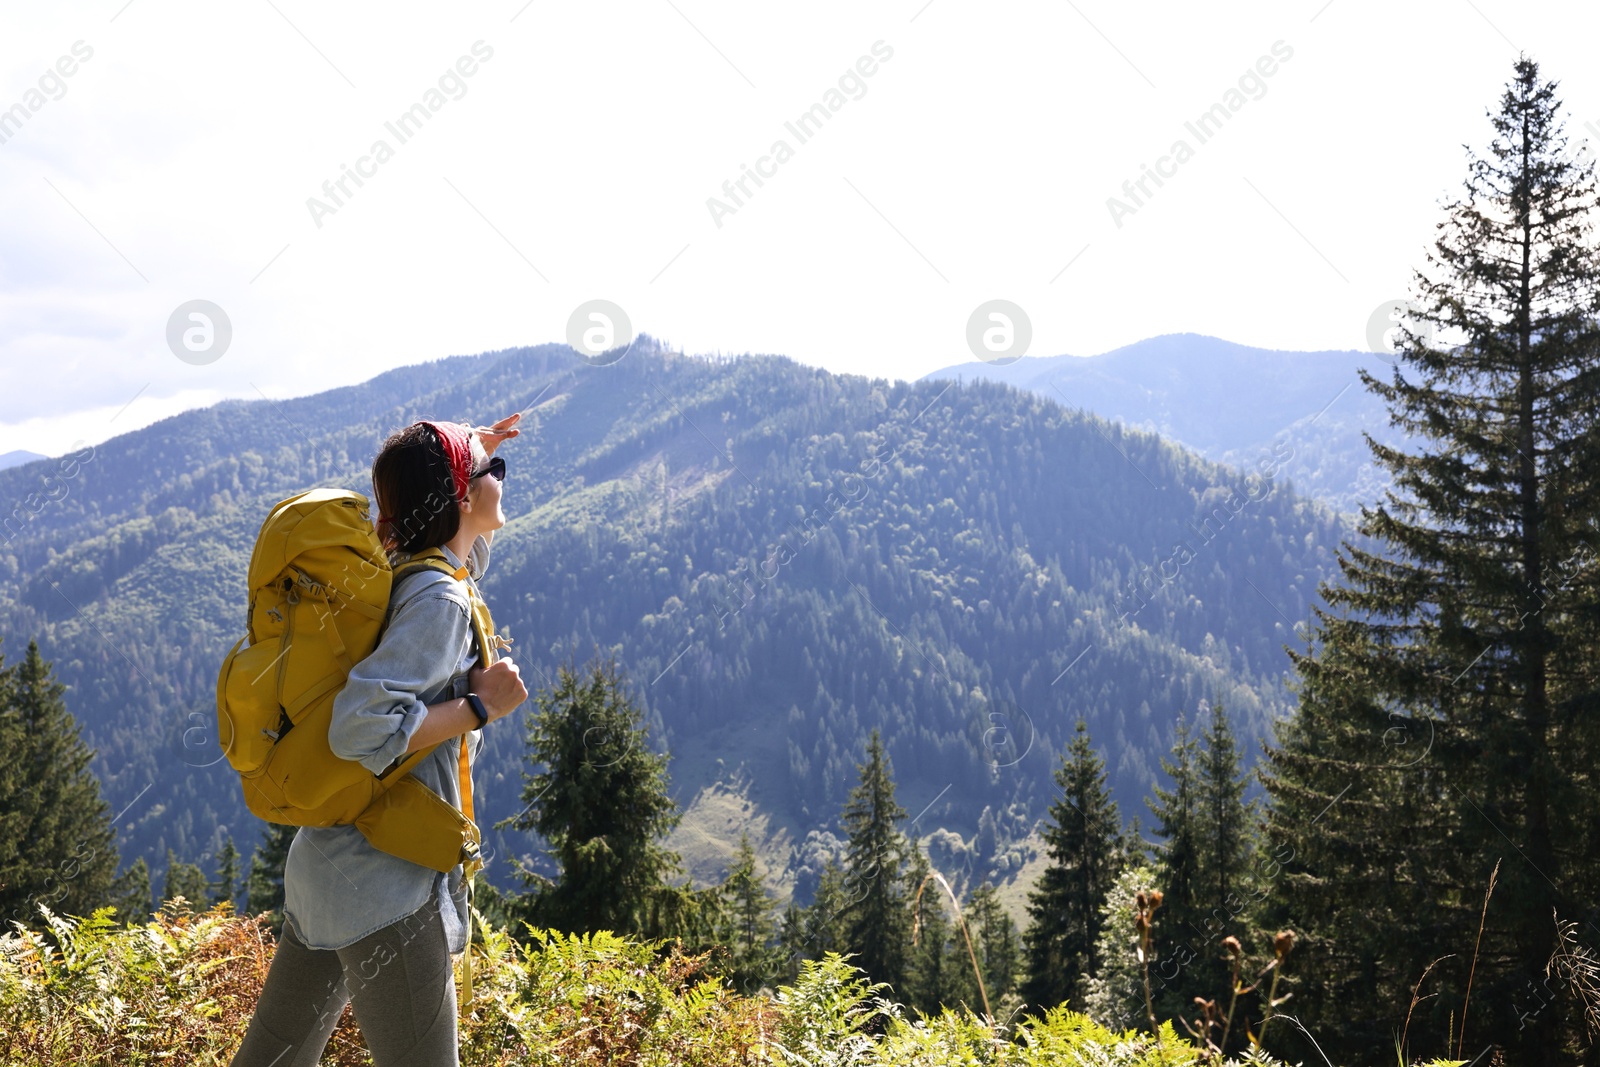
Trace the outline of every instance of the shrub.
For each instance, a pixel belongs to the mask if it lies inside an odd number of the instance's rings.
[[[802,964],[798,978],[771,997],[740,995],[707,972],[708,954],[687,955],[677,942],[634,940],[605,932],[579,936],[529,928],[530,938],[520,944],[504,931],[491,929],[473,949],[473,1001],[460,1022],[461,1062],[469,1067],[521,1064],[549,1067],[601,1064],[652,1067],[879,1067],[988,1067],[1190,1067],[1200,1053],[1163,1024],[1159,1037],[1131,1030],[1116,1034],[1082,1014],[1062,1008],[1006,1026],[963,1011],[913,1017],[837,953]],[[55,1065],[226,1064],[240,1043],[274,950],[266,918],[235,917],[226,902],[198,915],[176,900],[143,925],[120,926],[108,907],[80,920],[44,912],[44,931],[22,928],[0,938],[0,1067]],[[322,1062],[351,1067],[370,1062],[348,1009]],[[1279,1067],[1264,1056],[1251,1062]]]

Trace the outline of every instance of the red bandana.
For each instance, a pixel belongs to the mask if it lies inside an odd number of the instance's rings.
[[[473,462],[471,446],[471,429],[463,424],[452,422],[434,422],[424,420],[424,424],[433,429],[450,463],[457,497],[463,504],[468,498],[468,490]]]

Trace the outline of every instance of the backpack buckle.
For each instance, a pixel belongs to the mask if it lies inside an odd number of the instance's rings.
[[[294,723],[290,718],[285,709],[280,706],[280,720],[276,731],[263,727],[261,733],[276,742],[293,727]]]

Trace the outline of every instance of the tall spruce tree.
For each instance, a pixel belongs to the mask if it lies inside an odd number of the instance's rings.
[[[757,868],[757,857],[747,832],[742,831],[734,859],[722,887],[726,902],[726,922],[722,938],[729,950],[728,979],[735,988],[752,994],[771,981],[778,963],[772,945],[775,929],[773,915],[774,899]]]
[[[55,680],[50,663],[43,659],[36,641],[30,641],[22,663],[0,670],[0,742],[5,759],[0,767],[0,922],[21,921],[37,925],[42,919],[37,906],[42,904],[58,914],[88,915],[109,900],[118,860],[109,808],[100,795],[99,782],[89,767],[95,753],[82,742],[77,724],[62,698],[67,688]]]
[[[1053,777],[1062,794],[1049,809],[1049,825],[1042,831],[1049,862],[1028,898],[1029,925],[1024,938],[1028,974],[1021,993],[1027,1005],[1046,1010],[1064,1002],[1081,1011],[1089,981],[1099,970],[1098,948],[1103,921],[1102,906],[1121,868],[1126,849],[1117,808],[1110,795],[1103,759],[1093,750],[1085,722],[1078,720],[1074,738]]]
[[[1197,993],[1209,995],[1232,986],[1231,965],[1218,949],[1223,938],[1231,935],[1245,940],[1259,909],[1251,860],[1255,841],[1256,809],[1244,800],[1250,773],[1242,770],[1240,753],[1228,715],[1219,701],[1209,708],[1209,719],[1195,749],[1190,769],[1195,800],[1193,896],[1191,905],[1169,913],[1165,900],[1156,924],[1164,939],[1157,944],[1164,962],[1153,971],[1152,985],[1162,989],[1157,1004],[1164,1017],[1192,1013],[1192,996]]]
[[[1212,704],[1209,726],[1204,736],[1198,767],[1201,807],[1203,813],[1199,876],[1201,902],[1213,910],[1221,908],[1229,915],[1239,914],[1242,908],[1241,888],[1245,880],[1248,863],[1250,810],[1244,802],[1247,776],[1241,772],[1240,755],[1229,719],[1221,703]]]
[[[1156,846],[1155,884],[1165,895],[1158,926],[1161,935],[1156,942],[1157,961],[1151,967],[1152,983],[1163,1019],[1190,1007],[1182,992],[1186,984],[1193,988],[1192,974],[1183,974],[1189,962],[1204,955],[1212,940],[1201,926],[1201,853],[1205,834],[1199,764],[1199,740],[1192,737],[1181,711],[1176,726],[1171,760],[1163,759],[1160,766],[1171,782],[1171,788],[1153,787],[1154,799],[1145,798],[1156,821],[1155,834],[1161,839]]]
[[[858,764],[860,779],[848,796],[840,820],[847,835],[843,914],[845,942],[859,956],[854,962],[866,972],[870,981],[890,983],[896,994],[903,997],[910,935],[910,917],[904,870],[911,849],[899,825],[907,814],[896,801],[892,769],[876,728],[869,738],[866,763]]]
[[[524,811],[496,825],[538,832],[549,845],[560,871],[554,880],[530,873],[522,875],[532,890],[514,906],[535,925],[580,933],[603,930],[663,937],[693,929],[699,940],[700,901],[688,890],[671,885],[668,879],[681,871],[681,859],[661,842],[682,817],[668,792],[667,756],[650,751],[640,711],[631,701],[614,660],[595,661],[583,672],[562,664],[553,691],[539,690],[527,733],[528,761],[545,769],[524,776]]]
[[[1300,1015],[1331,1057],[1349,1060],[1390,1058],[1416,983],[1438,957],[1409,1028],[1408,1060],[1456,1054],[1448,1034],[1468,1058],[1492,1041],[1506,1046],[1510,1063],[1575,1063],[1581,1042],[1567,988],[1550,1010],[1525,1011],[1557,942],[1553,915],[1588,921],[1600,862],[1600,796],[1594,772],[1600,753],[1600,667],[1595,606],[1600,600],[1595,521],[1600,514],[1600,260],[1590,233],[1597,199],[1593,164],[1569,156],[1555,85],[1522,57],[1500,101],[1487,156],[1470,151],[1465,195],[1447,207],[1425,269],[1415,274],[1416,305],[1389,379],[1361,375],[1415,442],[1414,451],[1368,444],[1394,483],[1384,503],[1363,510],[1360,528],[1372,547],[1347,544],[1339,555],[1343,584],[1325,587],[1311,648],[1291,655],[1299,677],[1299,705],[1266,755],[1273,855],[1287,858],[1267,918],[1299,927]],[[1503,860],[1495,895],[1483,912],[1488,875]],[[1474,964],[1464,1039],[1462,1003]]]
[[[1175,728],[1175,740],[1171,750],[1171,759],[1163,758],[1160,765],[1172,784],[1168,789],[1156,784],[1146,802],[1155,820],[1154,832],[1161,839],[1155,846],[1156,859],[1153,868],[1165,898],[1164,911],[1168,922],[1188,923],[1198,903],[1202,821],[1199,773],[1199,740],[1192,736],[1186,719],[1180,712]]]

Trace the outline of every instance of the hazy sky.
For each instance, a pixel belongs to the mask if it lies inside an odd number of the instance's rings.
[[[57,454],[222,397],[281,398],[360,381],[396,364],[565,339],[570,315],[589,299],[612,300],[642,329],[691,352],[775,352],[838,371],[908,378],[969,358],[967,320],[988,299],[1013,301],[1032,321],[1031,354],[1094,354],[1155,334],[1192,331],[1275,349],[1361,348],[1373,307],[1405,294],[1446,198],[1460,190],[1466,143],[1478,146],[1520,48],[1560,82],[1574,139],[1600,136],[1600,15],[1592,5],[1465,0],[1432,3],[1305,0],[1229,4],[917,0],[775,5],[688,0],[607,3],[315,4],[300,0],[7,4],[0,51],[0,335],[0,446]],[[178,359],[167,339],[173,312],[194,299],[220,306],[232,326],[227,349],[207,363]],[[1158,166],[1168,175],[1132,200],[1122,188]],[[1204,141],[1187,128],[1222,104]]]

